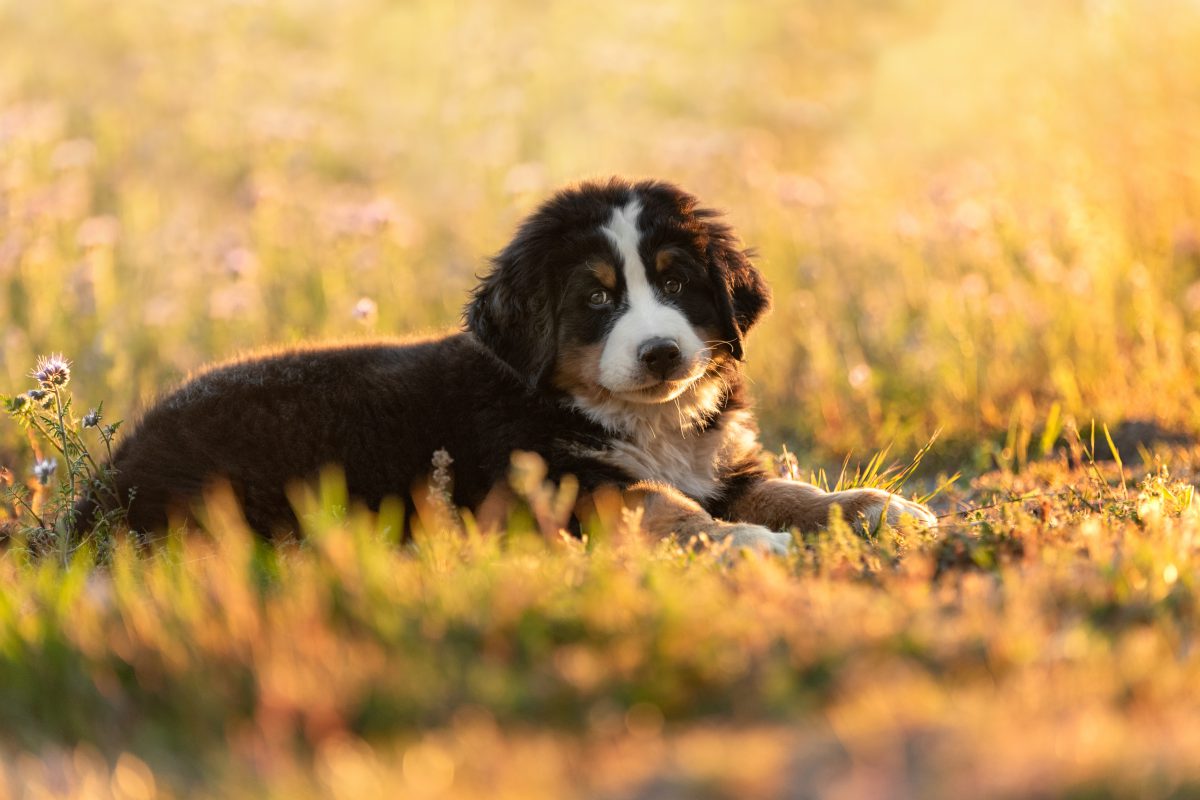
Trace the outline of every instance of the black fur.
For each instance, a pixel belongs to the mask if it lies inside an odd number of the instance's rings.
[[[560,191],[520,226],[513,240],[494,258],[465,311],[466,331],[427,341],[311,347],[251,358],[206,370],[152,406],[118,448],[113,463],[122,497],[132,496],[129,520],[135,531],[161,530],[173,510],[185,511],[209,482],[221,478],[232,484],[252,527],[266,535],[294,527],[295,520],[284,493],[290,482],[311,477],[327,464],[342,466],[350,494],[375,509],[386,496],[409,497],[413,486],[428,475],[434,451],[445,448],[453,458],[454,502],[462,507],[476,507],[496,484],[505,481],[512,450],[534,451],[545,457],[552,477],[575,474],[585,491],[606,484],[627,486],[636,479],[608,463],[579,454],[600,449],[622,433],[607,429],[575,409],[553,379],[562,348],[605,336],[605,324],[585,309],[579,275],[591,254],[609,252],[598,227],[636,194],[644,205],[639,225],[647,255],[667,245],[681,251],[689,288],[675,301],[693,324],[716,329],[730,357],[721,378],[730,387],[700,427],[719,430],[724,413],[744,405],[735,359],[741,359],[744,335],[770,304],[767,288],[726,225],[679,188],[661,182],[630,183],[616,179]],[[759,469],[751,452],[724,472],[731,488]]]
[[[342,466],[350,494],[375,509],[386,495],[407,497],[414,483],[429,473],[434,452],[443,448],[453,455],[454,499],[459,506],[475,507],[508,468],[510,452],[517,449],[544,453],[557,474],[576,473],[592,484],[620,480],[612,470],[581,462],[564,449],[568,443],[595,444],[605,433],[526,385],[467,332],[425,342],[312,348],[230,364],[202,374],[152,407],[113,458],[122,492],[136,487],[128,521],[136,530],[162,529],[170,509],[187,510],[186,502],[216,476],[230,481],[252,527],[268,535],[294,523],[284,489],[291,480],[312,477],[328,463]]]

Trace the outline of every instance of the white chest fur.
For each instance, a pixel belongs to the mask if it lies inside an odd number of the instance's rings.
[[[639,480],[647,480],[665,483],[698,500],[710,500],[718,493],[717,468],[717,457],[724,436],[718,431],[708,431],[683,435],[677,431],[657,437],[638,441],[617,441],[596,455],[602,460],[620,468]]]
[[[756,436],[749,412],[742,410],[726,412],[712,428],[698,430],[695,424],[699,419],[687,413],[688,408],[666,403],[653,410],[643,405],[636,413],[613,414],[615,409],[577,406],[610,429],[624,434],[624,438],[615,438],[603,448],[588,451],[586,455],[621,469],[636,480],[666,483],[697,500],[703,501],[715,498],[721,490],[721,467],[754,446]]]

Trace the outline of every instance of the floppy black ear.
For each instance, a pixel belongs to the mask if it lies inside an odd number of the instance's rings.
[[[553,275],[543,262],[545,252],[526,225],[502,252],[492,259],[492,269],[482,279],[464,313],[466,327],[488,348],[515,371],[531,388],[544,387],[552,376],[557,352],[557,309],[551,301]]]
[[[746,333],[770,307],[771,297],[769,287],[751,260],[752,253],[737,247],[729,230],[718,225],[710,239],[708,248],[710,277],[716,287],[719,311],[723,322],[722,338],[730,344],[733,356],[740,361],[743,357],[743,340]]]

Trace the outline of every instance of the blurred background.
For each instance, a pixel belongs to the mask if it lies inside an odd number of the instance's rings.
[[[670,179],[726,210],[775,288],[775,311],[752,335],[748,366],[768,448],[785,443],[818,460],[884,446],[910,452],[942,427],[942,453],[984,466],[1063,420],[1144,421],[1193,432],[1200,421],[1200,2],[922,0],[602,3],[465,0],[209,0],[203,3],[0,0],[0,393],[22,391],[37,355],[60,351],[75,362],[76,397],[128,419],[156,392],[205,362],[257,346],[316,338],[407,333],[456,326],[467,291],[523,215],[564,182],[613,174]],[[0,463],[13,463],[25,446],[16,425],[0,426]]]
[[[623,541],[547,546],[529,521],[503,537],[431,536],[397,549],[384,518],[345,519],[345,498],[327,487],[302,548],[256,548],[229,505],[210,504],[212,538],[176,539],[147,559],[124,540],[95,568],[88,549],[35,561],[10,539],[0,559],[0,796],[293,798],[454,797],[1153,797],[1200,796],[1200,650],[1199,448],[1140,472],[1033,462],[1072,420],[1153,436],[1195,437],[1200,414],[1200,0],[725,0],[589,3],[522,0],[0,0],[0,396],[30,389],[36,356],[60,351],[72,360],[77,414],[104,400],[106,419],[131,418],[158,392],[207,362],[254,348],[313,339],[402,335],[456,327],[468,290],[523,216],[563,183],[614,174],[672,179],[728,213],[775,289],[775,310],[751,335],[747,364],[768,448],[798,451],[802,466],[863,459],[890,443],[898,460],[943,432],[924,465],[968,474],[937,530],[806,536],[793,558],[723,564]],[[0,481],[30,479],[29,441],[10,418],[0,419]]]

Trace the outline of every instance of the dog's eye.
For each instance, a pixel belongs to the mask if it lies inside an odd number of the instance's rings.
[[[667,294],[677,294],[682,291],[683,285],[680,280],[673,278],[669,278],[663,282],[663,291]]]
[[[611,302],[611,298],[609,292],[603,289],[599,289],[592,292],[588,301],[592,307],[598,308],[606,306]]]

